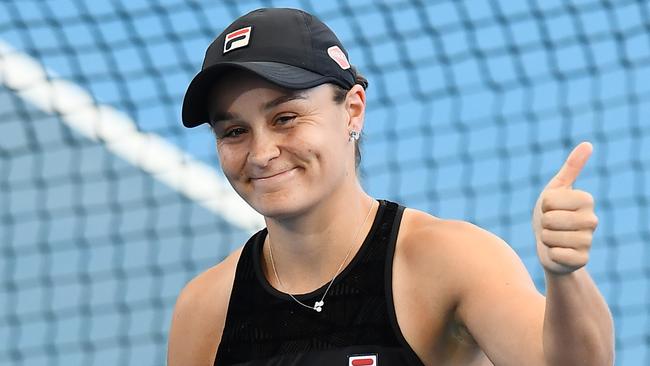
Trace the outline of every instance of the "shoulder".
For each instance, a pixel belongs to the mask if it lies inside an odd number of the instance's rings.
[[[187,283],[178,296],[175,309],[180,311],[190,309],[194,312],[198,311],[203,315],[225,315],[225,311],[227,310],[228,302],[234,279],[237,264],[243,248],[242,246],[226,257],[223,261],[201,273]]]
[[[507,276],[524,282],[526,286],[532,285],[529,275],[520,259],[514,251],[504,240],[487,230],[467,221],[443,219],[415,209],[407,208],[404,213],[401,225],[397,249],[408,268],[412,268],[420,276],[440,278],[450,283],[449,291],[460,297],[463,290],[471,291],[482,282],[480,278],[500,277]]]
[[[443,245],[448,242],[452,241],[456,243],[478,238],[484,239],[488,238],[492,240],[500,240],[497,236],[482,228],[470,222],[461,220],[439,218],[422,211],[411,208],[406,208],[403,216],[401,230],[405,232],[405,237],[412,239],[444,239]]]
[[[462,344],[478,344],[487,355],[499,354],[499,341],[507,342],[512,334],[533,334],[541,324],[544,313],[544,298],[535,288],[534,284],[521,260],[507,243],[496,235],[467,221],[439,219],[423,212],[406,208],[398,237],[393,273],[398,267],[403,289],[401,298],[417,297],[410,306],[403,309],[402,314],[417,313],[417,320],[413,320],[413,329],[417,329],[419,324],[447,324],[449,333],[454,339],[463,340]],[[427,339],[434,343],[436,338],[432,336]]]
[[[223,329],[227,312],[230,295],[232,288],[237,264],[243,248],[241,247],[229,255],[221,262],[199,274],[185,285],[178,297],[174,308],[169,335],[168,354],[168,362],[169,366],[190,364],[201,365],[211,365],[214,360]]]
[[[468,221],[439,218],[417,209],[407,208],[404,212],[400,228],[399,239],[403,252],[414,259],[421,258],[428,261],[431,254],[438,258],[442,258],[446,261],[452,259],[447,256],[463,253],[467,255],[457,259],[461,261],[468,260],[478,251],[493,250],[497,247],[508,247],[505,243],[495,235]]]
[[[458,260],[465,261],[483,257],[487,253],[495,253],[503,255],[509,258],[517,258],[516,254],[505,241],[493,233],[467,221],[451,219],[443,219],[415,209],[407,208],[404,212],[400,229],[400,237],[405,250],[417,255],[432,254],[445,256],[456,254],[463,254]]]

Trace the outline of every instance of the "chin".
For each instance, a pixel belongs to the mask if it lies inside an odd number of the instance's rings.
[[[321,200],[326,198],[328,190],[333,186],[327,181],[321,181],[317,183],[305,176],[303,169],[298,169],[292,173],[294,174],[283,177],[279,177],[280,181],[271,181],[256,183],[246,180],[235,181],[233,186],[237,192],[253,209],[266,218],[275,219],[286,219],[306,213]]]
[[[246,200],[251,207],[266,218],[279,219],[284,219],[293,217],[301,214],[307,210],[311,205],[310,201],[303,194],[301,198],[294,195],[289,195],[284,192],[274,192],[272,193],[266,193]]]
[[[307,205],[303,202],[286,198],[284,199],[270,199],[267,197],[257,199],[253,202],[248,202],[251,206],[264,217],[274,219],[285,219],[300,215],[302,213],[306,210],[309,205]]]

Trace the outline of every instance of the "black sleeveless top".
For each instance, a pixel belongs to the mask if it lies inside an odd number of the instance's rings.
[[[346,268],[337,276],[325,299],[322,313],[299,305],[289,296],[272,287],[263,274],[261,265],[262,247],[267,231],[263,229],[251,237],[244,247],[237,266],[224,329],[214,365],[264,366],[271,365],[285,366],[300,365],[320,366],[353,365],[375,366],[424,365],[406,341],[397,325],[392,293],[392,265],[396,239],[404,207],[388,201],[380,200],[380,205],[369,233],[358,251]],[[328,284],[308,294],[294,295],[302,302],[309,305],[320,299]]]

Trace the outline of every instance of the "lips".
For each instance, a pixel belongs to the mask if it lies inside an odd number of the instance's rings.
[[[278,181],[283,180],[283,178],[288,177],[298,168],[293,168],[291,169],[285,170],[277,173],[261,176],[255,177],[251,177],[251,181],[259,183]]]
[[[287,172],[292,169],[288,169],[290,170],[281,171],[281,172],[269,175],[257,177],[253,177],[250,179],[266,179],[271,178],[276,176]]]

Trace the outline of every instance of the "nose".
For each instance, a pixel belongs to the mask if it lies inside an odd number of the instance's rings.
[[[259,167],[266,167],[270,161],[280,155],[280,150],[276,140],[272,135],[272,134],[266,131],[259,131],[253,134],[253,136],[248,154],[247,160],[249,163]]]

